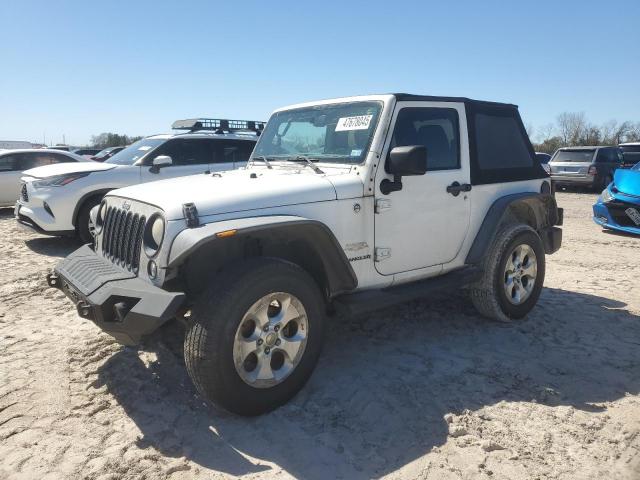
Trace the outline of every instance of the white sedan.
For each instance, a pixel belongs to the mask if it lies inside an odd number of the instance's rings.
[[[43,149],[21,149],[17,150],[0,150],[0,207],[14,206],[20,194],[22,172],[26,170],[47,165],[62,163],[89,162],[93,163],[92,161],[76,154],[64,151]]]

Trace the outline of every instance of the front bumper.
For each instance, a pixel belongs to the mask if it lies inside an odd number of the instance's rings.
[[[61,290],[74,302],[80,316],[92,321],[105,332],[111,334],[120,344],[133,345],[139,343],[142,337],[151,333],[167,321],[175,317],[176,313],[186,299],[183,293],[166,291],[140,279],[133,273],[122,269],[96,254],[87,246],[83,246],[68,256],[56,266],[53,273],[47,275],[47,281],[50,286]]]
[[[640,204],[636,205],[631,203],[625,203],[617,201],[613,203],[615,206],[611,211],[606,204],[600,201],[593,205],[593,221],[604,228],[623,232],[638,235],[640,235],[640,226],[635,225],[630,218],[625,218],[621,212],[622,209],[630,207],[634,208],[640,212]]]

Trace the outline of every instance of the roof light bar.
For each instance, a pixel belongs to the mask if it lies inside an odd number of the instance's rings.
[[[240,120],[221,119],[201,118],[191,119],[176,120],[172,125],[172,129],[193,131],[206,130],[210,130],[218,132],[251,131],[259,133],[263,131],[266,123],[262,121]]]

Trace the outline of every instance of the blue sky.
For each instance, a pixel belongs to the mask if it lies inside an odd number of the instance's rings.
[[[60,1],[0,0],[0,140],[61,141],[64,133],[68,143],[82,144],[103,131],[140,135],[169,131],[172,120],[197,116],[267,119],[273,108],[302,101],[357,94],[397,92],[460,96],[517,103],[526,123],[538,126],[552,122],[562,111],[583,111],[596,124],[612,119],[640,121],[640,1],[539,1],[531,2],[497,1],[393,1],[329,1],[308,3],[301,1],[244,2]]]

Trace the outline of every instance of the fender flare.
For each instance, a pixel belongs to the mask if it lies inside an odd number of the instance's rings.
[[[111,191],[119,187],[113,187],[115,188],[101,189],[96,190],[86,193],[79,199],[74,208],[72,219],[72,223],[75,228],[76,226],[77,218],[81,207],[83,206],[86,200],[92,197],[100,195],[104,196]]]
[[[476,265],[481,263],[496,233],[498,228],[510,206],[520,203],[523,203],[532,208],[536,218],[536,224],[535,229],[542,234],[542,231],[559,223],[559,216],[556,202],[554,197],[548,194],[544,194],[535,192],[526,192],[507,195],[496,199],[487,212],[480,228],[467,255],[465,263],[469,265]]]
[[[228,238],[240,238],[253,235],[260,236],[275,233],[291,238],[302,240],[313,248],[321,261],[327,278],[329,293],[332,296],[355,289],[358,283],[355,273],[342,247],[329,227],[320,221],[308,219],[303,217],[286,216],[267,216],[243,218],[210,223],[197,228],[185,229],[177,235],[171,246],[167,263],[167,268],[175,268],[185,262],[193,252],[213,242],[223,240],[216,235],[222,232],[234,232]]]

